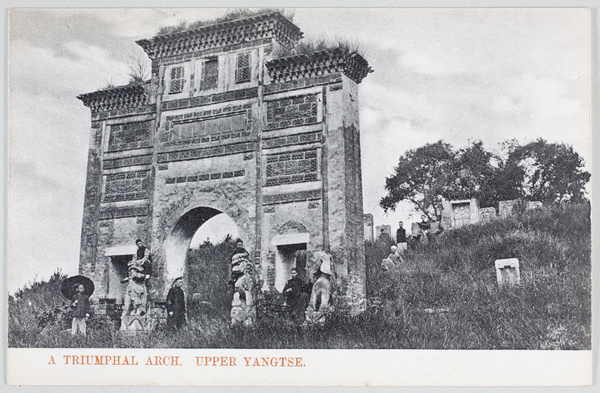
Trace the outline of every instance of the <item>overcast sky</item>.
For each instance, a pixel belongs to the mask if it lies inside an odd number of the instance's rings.
[[[516,137],[521,143],[543,137],[549,141],[570,143],[585,159],[590,171],[590,12],[579,9],[296,9],[294,20],[308,38],[346,38],[360,43],[365,56],[375,71],[361,83],[359,91],[364,204],[364,211],[374,215],[376,225],[416,220],[408,206],[400,206],[396,212],[385,215],[378,205],[386,176],[390,175],[400,155],[409,149],[442,139],[461,148],[471,140],[481,139],[488,149],[497,149],[498,142]],[[44,279],[59,268],[68,275],[77,273],[90,122],[90,112],[75,96],[105,87],[107,83],[122,84],[127,83],[127,62],[142,52],[134,40],[152,37],[160,27],[186,20],[211,19],[225,13],[225,9],[69,10],[13,10],[10,15],[9,76],[9,272],[8,289],[10,293],[35,279]]]

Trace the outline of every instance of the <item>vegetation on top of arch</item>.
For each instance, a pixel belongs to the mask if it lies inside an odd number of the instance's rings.
[[[157,36],[167,35],[200,28],[221,23],[228,22],[278,12],[290,21],[293,21],[294,16],[293,12],[280,8],[262,8],[256,9],[238,8],[230,11],[220,17],[212,19],[195,21],[190,23],[184,20],[179,21],[178,25],[172,26],[165,26],[159,29]]]
[[[303,39],[296,45],[292,47],[288,47],[280,46],[273,51],[273,57],[276,59],[301,55],[310,55],[314,53],[325,51],[333,51],[337,50],[345,52],[350,55],[357,54],[364,58],[364,50],[358,42],[342,38],[329,39],[323,38],[318,39]]]

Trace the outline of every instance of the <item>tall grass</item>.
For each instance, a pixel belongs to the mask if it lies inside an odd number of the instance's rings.
[[[377,269],[369,268],[369,291],[372,307],[388,315],[398,315],[411,348],[493,349],[498,348],[525,349],[589,349],[591,344],[590,328],[591,316],[591,249],[589,207],[584,205],[567,205],[548,208],[452,231],[434,239],[428,246],[408,252],[405,265],[386,274]],[[520,262],[521,285],[513,288],[499,288],[496,283],[494,265],[495,259],[518,258]]]
[[[389,252],[387,246],[376,243],[366,243],[368,309],[356,317],[336,313],[322,326],[298,326],[281,317],[270,316],[263,318],[252,328],[230,328],[226,314],[202,315],[190,320],[185,329],[173,334],[160,329],[144,335],[129,337],[118,334],[108,322],[95,321],[87,338],[74,339],[55,322],[29,329],[23,321],[39,318],[39,313],[27,314],[25,309],[9,305],[10,318],[22,322],[9,324],[9,346],[56,347],[225,348],[388,348],[487,349],[589,349],[591,345],[591,265],[590,212],[588,205],[566,205],[547,208],[447,232],[418,249],[407,251],[404,264],[386,272],[380,270],[379,263]],[[521,286],[500,289],[496,283],[494,261],[500,258],[518,258],[521,266]],[[24,290],[19,300],[27,294]]]
[[[235,240],[228,236],[223,242],[214,245],[207,241],[197,249],[189,250],[187,260],[188,315],[199,315],[210,309],[211,313],[215,313],[222,317],[228,316],[234,289],[228,284],[229,274],[230,257],[236,247]]]

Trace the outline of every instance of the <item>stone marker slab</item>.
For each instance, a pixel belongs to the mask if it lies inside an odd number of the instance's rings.
[[[526,204],[526,209],[527,211],[534,210],[541,210],[543,207],[543,203],[540,201],[528,201]]]
[[[134,335],[142,333],[147,333],[154,329],[156,322],[151,318],[145,315],[146,316],[122,316],[120,331],[128,335]]]
[[[519,260],[516,258],[510,258],[508,259],[500,259],[495,261],[495,266],[498,286],[512,286],[520,284],[520,269]]]

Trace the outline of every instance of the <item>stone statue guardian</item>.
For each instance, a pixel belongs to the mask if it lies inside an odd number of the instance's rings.
[[[328,312],[330,312],[330,302],[333,289],[333,284],[332,277],[333,273],[332,262],[330,255],[322,251],[314,252],[313,258],[319,268],[314,275],[318,277],[313,285],[309,303],[306,313],[306,321],[313,323],[323,323]]]

